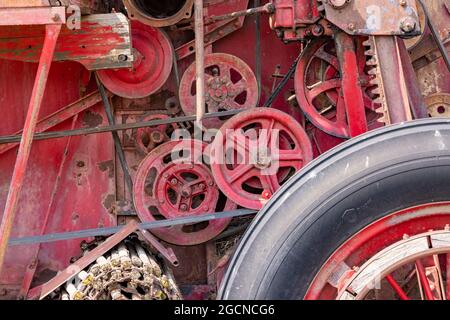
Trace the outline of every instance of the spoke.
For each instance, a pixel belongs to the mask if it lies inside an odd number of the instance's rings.
[[[250,172],[253,167],[253,165],[249,164],[243,164],[241,165],[240,165],[236,168],[234,170],[230,170],[230,174],[228,180],[229,183],[233,183],[239,179],[242,178],[246,177],[246,175]],[[250,178],[252,177],[247,177]]]
[[[272,136],[272,132],[274,128],[275,124],[275,119],[272,119],[268,120],[264,120],[260,121],[262,127],[261,129],[265,131],[260,132],[259,138],[258,141],[258,148],[260,145],[269,146],[270,148],[270,144]]]
[[[227,76],[228,80],[232,81],[231,80],[231,67],[226,64],[219,64],[220,73],[220,77]]]
[[[238,110],[244,108],[245,104],[244,105],[240,105],[240,104],[233,100],[233,98],[226,99],[223,104],[227,107],[228,107],[227,110]]]
[[[339,93],[337,102],[336,107],[336,114],[337,122],[340,123],[346,123],[346,114],[345,101],[342,95]]]
[[[247,83],[245,79],[243,78],[236,83],[231,86],[233,91],[233,92],[236,96],[247,90]]]
[[[303,156],[300,150],[296,149],[292,149],[294,150],[278,150],[279,154],[278,159],[280,161],[301,161],[303,160]]]
[[[234,150],[236,150],[244,152],[244,154],[249,154],[250,152],[247,142],[247,137],[240,131],[242,130],[235,130],[237,131],[233,131],[233,132],[228,138],[232,141],[233,145],[232,145]]]
[[[326,62],[330,65],[334,67],[335,69],[339,71],[339,65],[337,57],[332,55],[325,51],[325,46],[323,46],[315,53],[315,57],[316,57]]]
[[[386,276],[386,279],[391,286],[400,298],[402,300],[410,300],[408,296],[405,292],[397,282],[392,276],[393,275],[390,275]]]
[[[313,101],[316,97],[325,92],[339,88],[341,85],[341,80],[339,79],[333,79],[322,82],[318,82],[318,83],[313,85],[313,86],[308,87],[309,91],[308,94],[310,101]]]
[[[425,294],[426,300],[434,300],[434,298],[428,279],[426,275],[425,269],[421,261],[417,259],[415,264],[417,269],[417,270],[419,281],[422,284],[423,290]]]
[[[261,175],[261,182],[264,189],[268,190],[273,194],[280,188],[280,184],[279,184],[277,175],[275,174],[273,175]]]

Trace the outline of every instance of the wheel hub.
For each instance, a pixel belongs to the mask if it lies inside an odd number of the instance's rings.
[[[256,77],[250,67],[244,62],[238,58],[232,55],[220,53],[205,55],[205,79],[206,107],[208,112],[216,112],[230,110],[254,108],[258,102],[258,85]],[[196,113],[196,93],[195,89],[196,79],[195,63],[186,70],[181,80],[179,93],[181,106],[186,115],[193,115]],[[225,120],[216,118],[214,119],[206,119],[202,122],[206,128],[219,128]]]
[[[197,140],[185,140],[181,141],[169,141],[152,150],[143,161],[137,170],[134,187],[134,202],[138,215],[142,221],[154,221],[164,219],[170,219],[233,210],[237,207],[235,203],[223,197],[216,185],[210,170],[202,161],[204,152],[207,145]],[[191,226],[177,226],[152,230],[154,234],[164,241],[178,245],[194,245],[208,241],[222,232],[228,225],[231,219],[226,218],[210,221],[207,225],[199,224]]]
[[[299,170],[313,158],[312,145],[304,129],[290,116],[276,109],[262,108],[245,111],[233,117],[222,126],[211,147],[211,167],[216,182],[221,190],[232,200],[241,206],[252,209],[261,209],[268,200],[292,174]]]

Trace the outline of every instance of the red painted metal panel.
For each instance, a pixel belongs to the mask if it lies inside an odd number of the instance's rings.
[[[113,199],[114,191],[114,154],[110,134],[72,138],[69,148],[67,163],[61,178],[61,186],[55,197],[55,204],[46,232],[65,231],[96,227],[100,225],[108,226],[115,225],[115,217],[109,214],[107,209]],[[39,141],[34,144],[21,198],[19,200],[18,211],[14,226],[13,236],[33,235],[40,229],[46,209],[51,200],[51,193],[56,180],[67,138],[48,141]],[[0,60],[0,74],[8,74],[10,77],[0,77],[0,104],[13,107],[4,108],[3,117],[4,122],[0,128],[0,135],[8,135],[22,128],[37,65],[33,64],[13,61]],[[77,100],[84,91],[83,75],[85,71],[81,65],[71,62],[53,64],[49,77],[40,119],[52,114],[61,108]],[[80,254],[79,241],[43,245],[40,252],[37,277],[44,277],[53,271],[61,269],[68,265],[71,258]],[[20,286],[25,269],[30,262],[33,250],[26,245],[7,251],[4,270],[0,276],[0,284],[15,289]],[[14,149],[2,154],[0,160],[0,210],[3,210],[15,157]],[[107,124],[102,104],[81,113],[75,127],[77,128]],[[86,161],[88,170],[81,172],[81,185],[78,185],[77,175],[81,170],[77,169],[76,162],[80,160]],[[69,130],[72,123],[70,119],[51,130]]]

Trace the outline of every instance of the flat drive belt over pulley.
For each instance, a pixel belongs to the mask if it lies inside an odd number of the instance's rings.
[[[134,52],[134,60],[132,69],[103,70],[98,72],[99,77],[102,83],[113,93],[121,97],[132,99],[144,98],[158,91],[165,83],[170,75],[173,66],[174,50],[170,41],[166,35],[160,30],[151,26],[147,26],[137,21],[132,21],[132,40]]]
[[[216,182],[220,189],[232,200],[242,207],[256,210],[261,209],[276,191],[296,172],[313,159],[312,145],[307,134],[301,125],[289,115],[279,110],[268,108],[256,108],[252,110],[244,111],[227,121],[221,128],[219,134],[215,137],[211,150],[211,167]]]
[[[134,189],[134,202],[138,215],[142,221],[149,222],[159,220],[185,217],[232,210],[236,209],[237,205],[223,196],[219,190],[208,167],[203,160],[207,144],[197,140],[168,141],[152,150],[140,165],[136,174]],[[231,219],[227,218],[191,225],[176,226],[151,230],[155,235],[166,242],[178,245],[195,245],[211,240],[222,232],[228,225]]]

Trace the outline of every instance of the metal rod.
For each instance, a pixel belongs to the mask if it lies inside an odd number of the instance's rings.
[[[204,31],[203,8],[203,0],[194,0],[195,20],[195,39],[196,61],[196,118],[197,126],[202,127],[202,120],[205,113],[205,102],[204,85],[205,80],[204,71],[205,71],[204,64]]]
[[[46,25],[46,33],[39,64],[29,105],[22,136],[14,168],[10,187],[7,198],[0,228],[0,274],[2,269],[5,256],[17,208],[19,198],[25,177],[29,157],[33,140],[33,136],[42,102],[55,49],[57,40],[61,29],[61,24]]]
[[[133,191],[133,182],[131,177],[122,146],[119,135],[116,131],[111,131],[115,146],[115,150],[122,168],[124,175],[125,181],[129,190],[129,194],[132,195]],[[110,125],[115,125],[115,122],[112,110],[107,93],[103,85],[96,74],[95,75],[97,84],[105,109],[106,114]]]
[[[418,275],[418,279],[422,285],[424,292],[426,300],[434,300],[434,296],[431,289],[426,273],[425,269],[421,261],[420,260],[416,260],[416,266]]]
[[[424,11],[425,15],[427,19],[427,22],[433,37],[446,64],[449,71],[450,71],[450,60],[447,51],[443,42],[440,37],[438,29],[435,26],[432,21],[432,18],[427,8],[422,0],[418,0]]]
[[[411,60],[411,58],[407,50],[405,43],[402,39],[397,39],[401,59],[403,66],[404,76],[410,102],[410,106],[415,119],[420,119],[429,118],[428,113],[424,98],[421,92],[419,83],[413,66]]]
[[[258,86],[258,97],[262,96],[261,95],[262,85],[261,71],[262,69],[261,52],[261,24],[260,17],[258,14],[255,18],[255,59],[256,63],[255,68],[255,72],[257,80]],[[260,0],[255,0],[254,4],[255,8],[260,6]],[[273,4],[269,3],[272,7],[273,9]],[[259,102],[258,100],[258,104],[259,106]],[[252,9],[247,10],[248,11]]]
[[[264,6],[260,6],[260,4],[259,0],[256,0],[254,6],[256,7],[248,9],[234,12],[222,15],[217,16],[213,16],[205,18],[205,24],[211,24],[220,21],[228,20],[240,17],[253,15],[258,14],[266,13],[270,14],[274,12],[275,8],[273,4],[272,3],[268,3]]]
[[[86,238],[100,236],[108,236],[121,230],[122,226],[117,226],[115,227],[100,228],[60,233],[56,233],[39,236],[33,236],[10,239],[9,246],[25,245],[29,244],[46,243],[76,239]],[[238,217],[252,215],[258,212],[254,210],[241,209],[237,210],[194,216],[151,222],[146,222],[139,224],[138,228],[148,230],[159,228],[170,227],[178,225],[191,224],[209,221],[219,219]]]
[[[103,133],[114,131],[122,131],[141,128],[157,126],[167,124],[187,122],[195,121],[197,116],[184,116],[173,118],[161,119],[149,121],[126,124],[118,124],[110,126],[97,127],[53,132],[49,132],[39,133],[34,135],[34,140],[44,140],[61,138],[71,136],[79,136]],[[232,110],[205,114],[203,118],[206,119],[231,116],[235,115],[243,111],[243,109],[235,109],[237,110]],[[18,142],[21,140],[21,136],[15,135],[5,136],[0,137],[0,145]]]
[[[392,275],[388,275],[387,277],[386,275],[386,279],[390,285],[394,290],[400,298],[402,300],[410,300],[408,296],[397,282],[393,277]]]
[[[59,166],[58,173],[52,191],[50,202],[47,207],[47,208],[41,227],[40,231],[40,235],[44,235],[47,228],[48,222],[50,218],[57,194],[61,184],[61,180],[65,166],[68,157],[69,149],[72,139],[72,137],[68,137],[65,147],[62,160]],[[29,248],[29,250],[33,250],[33,256],[24,276],[19,294],[19,298],[25,298],[27,295],[31,286],[39,261],[38,259],[41,246],[42,245],[38,244],[34,247]],[[74,128],[78,119],[78,114],[73,117],[71,127]]]

